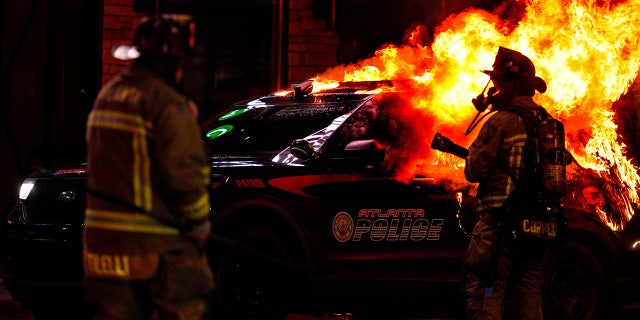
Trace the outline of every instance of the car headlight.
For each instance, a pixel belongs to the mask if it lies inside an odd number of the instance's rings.
[[[33,179],[25,179],[22,184],[20,188],[19,194],[19,198],[22,200],[26,200],[34,186],[35,182]]]

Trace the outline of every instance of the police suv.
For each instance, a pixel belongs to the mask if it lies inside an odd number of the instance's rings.
[[[304,83],[287,92],[239,102],[202,123],[202,134],[210,149],[212,170],[211,183],[211,215],[213,234],[205,246],[216,276],[216,289],[212,294],[211,312],[216,319],[285,319],[288,313],[324,314],[348,312],[380,319],[429,316],[461,317],[465,306],[462,297],[462,260],[476,216],[473,203],[474,185],[453,183],[451,177],[431,175],[429,167],[408,181],[397,179],[394,173],[403,160],[402,150],[411,150],[413,135],[401,126],[407,114],[394,109],[403,104],[402,93],[370,91],[393,84],[386,82],[343,83],[333,89],[313,91],[310,83]],[[3,280],[15,300],[23,303],[39,315],[49,314],[64,301],[77,303],[81,299],[82,263],[81,237],[86,190],[82,187],[86,174],[83,164],[39,172],[24,180],[16,208],[5,220],[3,240],[7,244]],[[558,259],[544,286],[545,313],[548,319],[597,319],[632,297],[628,291],[640,278],[640,234],[636,215],[623,231],[613,232],[596,214],[578,205],[565,205],[568,227],[558,247]],[[573,204],[582,202],[581,192],[568,192]]]

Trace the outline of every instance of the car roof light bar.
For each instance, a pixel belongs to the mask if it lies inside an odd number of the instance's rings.
[[[312,80],[308,80],[303,82],[292,86],[295,93],[295,98],[300,99],[307,95],[311,93],[313,89],[313,82]]]

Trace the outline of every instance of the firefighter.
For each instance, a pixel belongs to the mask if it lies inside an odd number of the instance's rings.
[[[179,90],[180,62],[190,56],[192,47],[191,22],[188,16],[167,14],[144,17],[134,32],[134,45],[121,47],[113,51],[115,58],[133,59],[131,66],[106,84],[98,94],[87,122],[87,186],[88,194],[83,242],[84,248],[85,286],[87,298],[96,304],[96,319],[201,319],[205,311],[206,300],[215,283],[202,247],[210,231],[208,183],[210,171],[193,104]]]
[[[476,208],[480,218],[474,227],[472,237],[464,258],[464,286],[467,319],[489,319],[496,320],[508,315],[507,310],[511,312],[510,316],[515,319],[542,319],[541,285],[550,262],[548,242],[531,240],[514,234],[509,215],[520,210],[526,210],[535,199],[526,199],[528,194],[532,197],[535,192],[518,192],[525,196],[509,202],[510,210],[505,208],[508,199],[515,195],[516,187],[528,186],[535,183],[533,166],[535,153],[530,150],[532,134],[528,133],[523,114],[536,118],[543,109],[532,100],[536,90],[543,94],[547,87],[545,81],[535,75],[535,68],[531,60],[519,52],[500,46],[492,70],[484,70],[493,84],[488,96],[473,102],[480,112],[490,105],[492,111],[497,111],[485,123],[469,149],[469,154],[465,161],[465,176],[468,181],[479,183],[477,193]]]

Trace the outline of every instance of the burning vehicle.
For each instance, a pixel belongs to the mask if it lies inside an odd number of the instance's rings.
[[[401,81],[337,82],[320,89],[311,80],[287,91],[239,103],[205,121],[200,128],[211,150],[212,179],[211,204],[213,235],[205,247],[217,277],[213,313],[226,319],[284,319],[289,312],[311,313],[344,312],[408,315],[456,314],[464,309],[461,294],[462,260],[476,216],[473,203],[474,186],[465,181],[455,160],[423,143],[434,136],[434,116],[413,107]],[[52,315],[67,303],[78,304],[81,300],[82,263],[81,236],[84,210],[86,170],[81,165],[40,172],[24,181],[18,205],[7,221],[5,240],[10,251],[5,260],[4,282],[16,301],[22,302],[38,316]],[[594,198],[602,197],[602,205],[608,202],[600,188],[575,181],[565,208],[569,223],[556,268],[545,284],[545,311],[550,319],[596,319],[619,299],[628,280],[640,280],[637,218],[632,217],[623,230],[613,231],[594,208],[587,208]],[[429,154],[437,160],[419,164],[420,173],[400,179],[414,154]],[[63,304],[50,295],[59,291]]]
[[[640,35],[638,1],[578,1],[534,0],[509,2],[492,13],[473,8],[447,18],[436,31],[430,46],[423,44],[425,29],[418,27],[408,33],[404,45],[386,45],[369,58],[350,65],[336,67],[288,90],[235,104],[202,122],[202,134],[212,153],[211,218],[214,232],[206,248],[218,280],[211,309],[226,319],[284,319],[287,313],[364,312],[420,315],[463,310],[461,296],[462,260],[476,216],[472,204],[476,186],[465,181],[460,158],[430,148],[435,133],[441,133],[464,147],[475,137],[463,131],[476,112],[470,103],[488,80],[480,71],[489,67],[499,46],[516,48],[534,61],[539,75],[548,82],[548,92],[533,99],[564,123],[572,164],[567,167],[567,192],[562,201],[568,223],[554,268],[544,284],[544,312],[547,319],[598,319],[623,303],[636,301],[640,274],[640,224],[638,216],[640,177],[628,135],[619,135],[624,104],[615,103],[628,91],[640,68]],[[81,165],[40,171],[24,181],[18,204],[5,223],[5,239],[9,252],[5,261],[4,283],[17,301],[47,314],[52,290],[61,290],[60,298],[78,291],[82,276],[81,245],[86,170]]]

